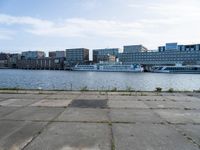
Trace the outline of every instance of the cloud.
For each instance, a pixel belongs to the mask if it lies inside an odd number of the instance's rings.
[[[192,42],[197,41],[198,43],[200,30],[199,26],[200,22],[200,10],[198,8],[200,1],[190,0],[194,2],[191,4],[185,0],[177,0],[176,3],[172,3],[172,0],[166,1],[168,0],[163,0],[162,2],[156,3],[141,3],[129,4],[129,7],[134,8],[140,8],[138,9],[131,9],[134,15],[137,14],[138,17],[132,20],[131,19],[127,20],[113,19],[115,20],[97,19],[73,18],[54,20],[55,21],[50,20],[26,16],[13,16],[5,14],[0,14],[0,25],[4,25],[6,27],[15,27],[11,30],[17,30],[16,26],[20,26],[20,30],[22,30],[27,34],[29,34],[40,37],[52,38],[71,38],[76,37],[77,39],[81,39],[88,38],[89,40],[98,39],[102,41],[110,39],[110,41],[119,41],[127,42],[139,42],[148,45],[152,46],[152,44],[163,42],[176,41]],[[0,30],[0,39],[6,39],[12,38],[12,34],[8,31]],[[96,0],[92,0],[94,7],[96,4]],[[139,13],[140,11],[145,13],[141,14]],[[88,4],[91,0],[87,0]]]
[[[19,24],[24,25],[22,24],[31,25],[34,27],[45,27],[54,25],[52,23],[52,22],[36,18],[31,17],[27,17],[26,15],[26,17],[20,16],[21,17],[12,16],[4,14],[0,14],[0,24],[12,25],[13,24]]]
[[[141,32],[142,24],[141,24],[137,22],[127,22],[103,20],[90,20],[82,18],[73,18],[64,20],[57,22],[50,21],[42,19],[35,18],[29,17],[18,17],[2,14],[0,16],[0,24],[13,25],[24,25],[24,31],[36,35],[40,36],[59,37],[86,37],[95,36],[110,37],[121,38],[125,38],[129,36],[142,34]]]

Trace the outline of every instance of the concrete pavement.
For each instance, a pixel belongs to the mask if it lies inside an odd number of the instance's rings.
[[[89,150],[200,150],[200,93],[174,93],[134,92],[93,92],[47,91],[0,91],[0,150]]]

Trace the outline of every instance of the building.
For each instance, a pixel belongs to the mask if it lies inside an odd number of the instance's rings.
[[[46,58],[32,59],[24,59],[17,61],[17,68],[20,69],[30,69],[47,70],[63,70],[64,68],[64,60],[66,59],[62,58],[56,58],[44,57]]]
[[[164,46],[162,46],[158,47],[158,51],[160,52],[169,51],[199,51],[200,49],[200,44],[196,44],[184,45],[179,45],[176,43],[168,43]]]
[[[89,60],[89,49],[83,48],[76,48],[74,49],[66,49],[66,64],[69,64],[71,66],[78,64],[84,64],[88,62]]]
[[[98,63],[101,61],[108,61],[110,56],[111,57],[113,58],[114,56],[116,60],[116,56],[117,58],[119,53],[119,48],[107,48],[105,49],[94,49],[93,52],[93,62]]]
[[[65,51],[53,51],[49,52],[49,57],[52,58],[62,58],[66,57],[66,55]]]
[[[149,50],[147,48],[142,45],[131,45],[129,46],[124,46],[124,53],[133,53],[142,52],[146,52]]]
[[[150,52],[124,53],[120,53],[119,56],[119,61],[125,64],[134,64],[153,65],[166,65],[185,64],[200,64],[200,44],[188,45],[177,45],[176,47],[176,44],[166,44],[166,46],[158,48],[158,51]],[[171,46],[171,50],[170,48]]]
[[[158,47],[158,51],[160,52],[169,51],[178,51],[179,49],[179,47],[177,43],[167,43],[165,44],[167,45]]]
[[[11,68],[17,68],[17,62],[21,60],[21,54],[16,54],[18,53],[14,54],[10,54],[8,60],[8,67]]]
[[[8,60],[10,56],[8,55],[10,54],[4,53],[0,53],[0,68],[7,68],[8,66]]]
[[[97,60],[98,64],[100,62],[116,62],[116,56],[112,55],[108,55],[110,54],[106,55],[98,55]]]
[[[26,52],[22,52],[22,59],[37,59],[44,58],[45,57],[45,53],[42,51],[24,51]]]

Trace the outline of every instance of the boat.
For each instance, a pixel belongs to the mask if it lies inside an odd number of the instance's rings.
[[[144,69],[139,65],[137,64],[128,65],[120,64],[97,64],[93,65],[77,65],[71,70],[76,71],[89,71],[104,72],[143,72]]]
[[[180,66],[175,65],[177,66],[156,66],[152,68],[152,72],[159,73],[186,73],[190,74],[188,73],[195,74],[200,74],[200,65],[189,65],[185,66],[179,65]]]
[[[98,70],[98,66],[96,65],[74,65],[76,66],[72,68],[72,71],[97,71]]]
[[[117,64],[102,64],[104,65],[99,65],[99,70],[97,71],[106,72],[143,72],[143,69],[140,65],[136,64],[129,65]]]

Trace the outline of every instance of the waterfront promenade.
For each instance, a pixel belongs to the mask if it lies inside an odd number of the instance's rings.
[[[56,91],[39,91],[7,90],[2,90],[0,93],[0,150],[16,150],[20,149],[27,150],[200,150],[200,93],[167,93],[145,92],[100,92]]]

